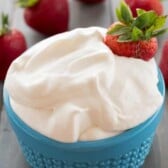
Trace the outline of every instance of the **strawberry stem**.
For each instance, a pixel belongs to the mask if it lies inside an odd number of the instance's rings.
[[[120,23],[116,24],[109,29],[108,30],[107,34],[109,34],[119,36],[118,38],[118,42],[138,41],[141,40],[148,40],[159,35],[165,33],[167,30],[168,32],[168,28],[163,28],[166,22],[166,20],[168,16],[166,14],[165,16],[159,15],[154,11],[153,10],[147,11],[146,11],[142,9],[137,9],[137,17],[134,17],[134,19],[130,9],[130,7],[123,1],[121,1],[121,5],[116,10],[116,12],[119,22]]]
[[[0,36],[2,36],[8,32],[9,30],[9,28],[8,15],[3,13],[1,15],[1,23],[0,32]]]
[[[24,8],[31,7],[35,6],[39,1],[40,0],[18,0],[17,3],[20,7]]]

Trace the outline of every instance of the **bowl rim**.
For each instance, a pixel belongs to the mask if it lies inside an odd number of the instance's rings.
[[[10,99],[7,91],[4,87],[3,96],[5,109],[7,113],[9,118],[13,120],[13,122],[29,136],[35,140],[39,141],[44,144],[48,144],[53,147],[57,147],[60,148],[73,150],[75,149],[79,149],[86,148],[84,149],[95,148],[100,147],[105,148],[109,146],[114,146],[119,144],[125,141],[127,141],[141,132],[153,122],[162,110],[160,109],[163,109],[165,97],[165,86],[163,77],[161,72],[159,68],[158,69],[158,79],[159,77],[158,86],[159,90],[163,97],[163,101],[161,105],[151,117],[142,123],[137,126],[126,131],[120,134],[113,137],[106,138],[98,140],[86,141],[79,141],[71,143],[63,142],[58,141],[54,139],[48,137],[35,130],[29,126],[22,120],[17,115],[13,110],[10,103]]]

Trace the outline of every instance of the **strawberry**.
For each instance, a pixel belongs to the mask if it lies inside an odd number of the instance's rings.
[[[78,0],[80,1],[87,4],[95,4],[103,2],[105,0]]]
[[[69,30],[68,29],[69,16],[69,12],[68,1],[66,0],[18,0],[18,3],[20,6],[25,8],[24,13],[24,17],[25,21],[30,27],[39,32],[45,35],[49,36]]]
[[[162,49],[162,53],[160,63],[159,61],[159,66],[162,72],[165,82],[166,87],[168,87],[168,40],[166,40]]]
[[[140,8],[146,10],[146,11],[153,10],[159,15],[162,15],[163,13],[163,6],[160,0],[125,0],[125,1],[130,7],[133,13],[134,18],[135,17],[137,16],[136,9]]]
[[[128,5],[124,2],[122,2],[120,7],[116,9],[117,16],[119,20],[119,22],[115,22],[115,23],[111,25],[107,32],[107,34],[104,40],[104,41],[107,45],[113,52],[115,54],[119,56],[123,56],[130,57],[140,58],[147,61],[154,56],[158,48],[158,44],[157,41],[156,36],[161,34],[168,30],[167,29],[167,28],[162,29],[166,21],[166,16],[160,16],[155,13],[157,12],[151,11],[146,11],[141,9],[137,9],[137,17],[135,18],[134,19],[131,11]]]
[[[118,38],[117,36],[113,36],[107,35],[106,42],[110,47],[111,49],[112,47],[113,53],[114,53],[118,55],[129,57],[141,58],[145,60],[149,60],[156,52],[156,51],[158,48],[158,46],[156,38],[151,38],[150,40],[146,40],[134,42],[123,42],[119,44],[118,43]]]
[[[9,66],[13,60],[19,56],[21,54],[27,49],[27,46],[24,35],[18,30],[15,29],[9,30],[8,21],[8,16],[3,14],[2,15],[2,27],[0,30],[0,80],[3,81],[4,79]]]

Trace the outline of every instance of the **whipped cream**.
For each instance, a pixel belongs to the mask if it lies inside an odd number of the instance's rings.
[[[35,45],[24,53],[12,63],[8,71],[5,83],[5,87],[10,95],[11,104],[16,114],[31,127],[45,135],[56,140],[64,142],[71,142],[102,139],[116,135],[143,122],[155,113],[158,107],[162,104],[163,98],[157,88],[158,78],[157,67],[154,58],[149,61],[133,58],[128,58],[114,55],[110,49],[104,44],[103,39],[107,30],[103,28],[93,27],[88,28],[81,28],[77,29],[51,37]]]

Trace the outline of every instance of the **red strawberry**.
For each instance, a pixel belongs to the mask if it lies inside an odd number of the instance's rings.
[[[160,61],[159,66],[161,70],[165,81],[166,87],[168,87],[168,40],[166,40],[163,47],[162,52],[161,60]]]
[[[158,48],[157,38],[152,38],[149,40],[138,41],[132,42],[122,42],[120,43],[116,40],[118,40],[118,36],[115,36],[107,35],[105,41],[106,44],[112,49],[113,53],[118,55],[123,56],[130,57],[141,58],[145,60],[149,60],[152,56],[153,57],[156,52]]]
[[[125,1],[130,7],[133,13],[134,18],[135,17],[137,16],[136,11],[137,8],[139,8],[149,11],[149,10],[153,10],[159,15],[163,14],[163,6],[161,2],[161,0],[125,0]]]
[[[90,4],[94,4],[103,2],[105,0],[78,0],[84,3]]]
[[[116,13],[117,11],[117,16],[120,22],[116,22],[110,27],[104,40],[105,42],[113,52],[114,53],[120,56],[122,56],[140,58],[147,61],[148,60],[153,57],[156,52],[158,48],[157,40],[156,40],[155,36],[156,36],[163,33],[168,29],[161,29],[165,23],[166,19],[166,16],[160,16],[155,13],[157,12],[151,11],[145,11],[141,9],[137,9],[137,18],[133,18],[132,14],[130,9],[126,3],[122,2],[120,8],[117,8]]]
[[[37,31],[43,34],[48,36],[63,32],[68,30],[69,14],[68,0],[18,0],[18,2],[20,6],[25,8],[24,15],[25,20],[28,25]]]
[[[13,60],[19,56],[21,54],[27,49],[27,45],[24,37],[22,33],[19,31],[15,29],[11,30],[9,30],[8,25],[8,18],[6,15],[2,14],[2,27],[0,30],[0,80],[2,80],[3,82],[4,79],[9,66]]]

